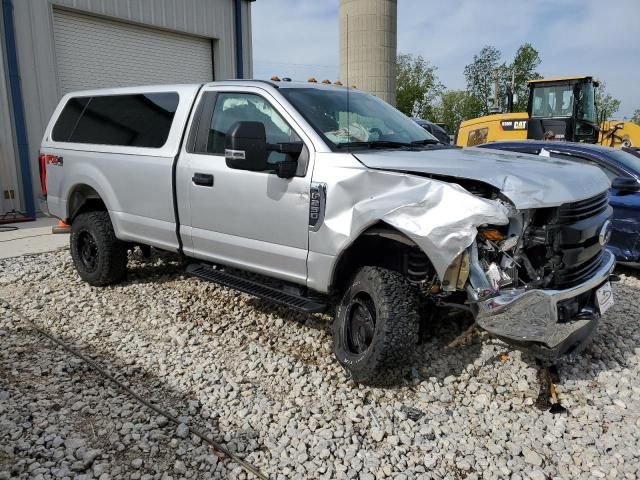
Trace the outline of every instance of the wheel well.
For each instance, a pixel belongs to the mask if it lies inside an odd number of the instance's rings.
[[[408,277],[410,281],[418,283],[435,275],[435,270],[427,255],[406,235],[384,223],[379,222],[362,233],[340,256],[334,268],[330,291],[335,292],[343,291],[351,280],[356,271],[363,266],[378,266],[402,273]]]
[[[105,204],[98,193],[90,186],[83,184],[75,187],[69,197],[68,204],[68,218],[64,220],[69,224],[78,214],[89,211],[108,211]]]

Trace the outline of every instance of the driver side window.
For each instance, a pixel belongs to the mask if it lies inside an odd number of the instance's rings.
[[[241,121],[252,121],[262,123],[265,127],[267,144],[272,144],[294,142],[301,142],[300,138],[276,110],[262,96],[246,93],[219,93],[216,99],[206,144],[206,153],[224,155],[226,143],[226,134],[235,123]],[[286,155],[281,153],[272,151],[267,158],[268,163],[274,164],[285,160]]]

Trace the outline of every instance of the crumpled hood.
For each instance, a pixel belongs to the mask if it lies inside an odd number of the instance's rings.
[[[608,189],[610,185],[608,178],[596,167],[561,159],[476,148],[456,149],[452,148],[417,151],[396,150],[353,152],[357,159],[370,168],[403,172],[439,175],[481,181],[497,188],[520,209],[551,207],[592,197]]]

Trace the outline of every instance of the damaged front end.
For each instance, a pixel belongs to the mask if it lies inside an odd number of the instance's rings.
[[[615,263],[613,255],[604,248],[610,234],[610,221],[611,211],[605,193],[587,200],[557,207],[522,211],[510,216],[509,225],[481,227],[475,241],[461,256],[468,260],[457,260],[460,265],[468,264],[467,298],[480,328],[512,345],[529,351],[541,359],[552,360],[563,354],[578,350],[587,343],[595,331],[600,315],[612,302],[608,280]],[[460,270],[454,261],[451,271]]]

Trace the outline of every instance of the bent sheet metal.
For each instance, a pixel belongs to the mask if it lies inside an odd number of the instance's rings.
[[[368,227],[380,221],[387,223],[412,239],[427,254],[441,279],[455,258],[474,241],[477,231],[477,227],[484,224],[503,225],[508,223],[509,208],[503,203],[474,196],[458,185],[406,174],[358,168],[348,168],[352,158],[345,158],[344,168],[322,167],[322,162],[318,163],[313,177],[321,179],[325,174],[332,179],[327,194],[325,215],[323,227],[317,232],[310,234],[310,250],[330,255],[336,255],[352,242]]]

